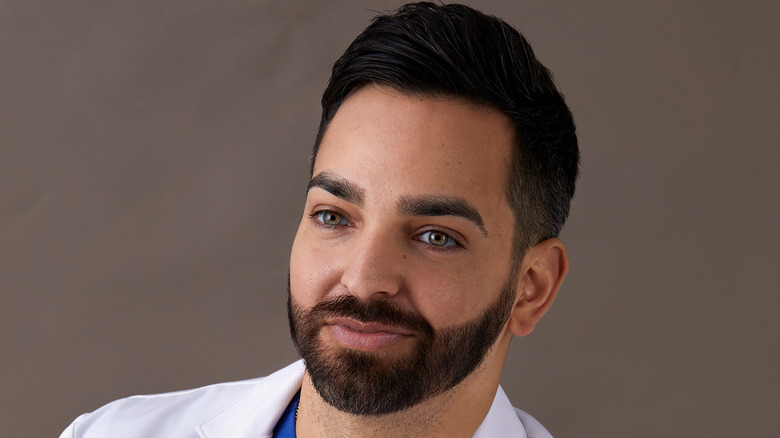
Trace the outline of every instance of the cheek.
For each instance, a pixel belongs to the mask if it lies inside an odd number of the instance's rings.
[[[299,305],[310,306],[315,304],[338,284],[337,267],[333,262],[336,258],[333,254],[322,249],[318,249],[309,243],[310,241],[306,236],[306,232],[299,229],[292,246],[290,261],[290,286],[291,294]]]
[[[435,328],[448,328],[472,321],[482,315],[485,310],[497,300],[507,279],[508,273],[493,266],[483,261],[469,264],[469,266],[456,271],[440,272],[422,269],[408,271],[410,283],[410,290],[414,292],[413,305],[422,316]]]
[[[444,274],[421,270],[422,272],[409,272],[409,289],[413,306],[434,328],[439,329],[457,326],[476,317],[486,304],[477,299],[483,294],[475,289],[476,285],[472,284],[473,278],[466,275],[458,275],[451,272]]]

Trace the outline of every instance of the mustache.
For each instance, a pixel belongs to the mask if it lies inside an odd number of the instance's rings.
[[[377,323],[400,328],[416,333],[428,336],[432,336],[434,332],[433,327],[421,316],[402,309],[392,303],[381,300],[375,300],[364,302],[351,295],[344,295],[323,300],[306,312],[305,318],[312,322],[321,321],[328,317],[343,317],[350,318],[363,323]]]

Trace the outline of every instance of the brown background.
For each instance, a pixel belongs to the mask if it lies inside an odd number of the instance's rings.
[[[107,1],[3,0],[0,5],[0,435],[11,437],[56,436],[74,417],[118,397],[186,388],[266,374],[294,360],[284,309],[288,253],[304,197],[306,161],[318,121],[319,101],[331,64],[374,13],[398,6],[398,1],[232,1],[179,0]],[[514,403],[536,415],[557,437],[776,436],[780,365],[778,269],[778,139],[780,8],[776,1],[474,1],[473,5],[519,26],[552,71],[576,115],[584,164],[571,218],[563,235],[574,263],[557,303],[532,336],[515,341],[503,380]]]

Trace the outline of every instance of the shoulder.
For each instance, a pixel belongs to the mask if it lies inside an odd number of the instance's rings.
[[[114,401],[90,413],[78,417],[62,435],[61,438],[80,437],[98,437],[115,436],[121,431],[122,436],[165,436],[160,433],[163,429],[168,433],[189,431],[192,436],[197,436],[194,429],[202,422],[218,413],[220,409],[238,399],[263,378],[236,382],[222,383],[195,389],[154,395],[141,395],[129,397]],[[179,436],[185,437],[190,435],[179,433]]]
[[[217,416],[260,388],[272,398],[275,381],[291,378],[287,367],[269,376],[241,381],[221,383],[188,390],[151,395],[138,395],[117,400],[107,404],[93,412],[79,416],[62,434],[60,438],[85,437],[137,437],[160,436],[183,438],[198,436],[196,429],[202,424]]]

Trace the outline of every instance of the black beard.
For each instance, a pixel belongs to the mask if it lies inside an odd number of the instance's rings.
[[[498,298],[478,317],[461,325],[436,332],[423,317],[398,308],[388,301],[378,300],[363,302],[350,294],[323,300],[307,311],[292,301],[288,282],[288,315],[292,338],[299,354],[304,360],[315,389],[324,400],[339,410],[349,414],[378,416],[401,411],[455,387],[478,367],[500,334],[509,317],[515,297],[515,276],[511,275],[504,285]],[[401,328],[412,333],[416,342],[414,350],[405,357],[391,361],[371,352],[344,349],[328,350],[318,338],[327,317],[348,317],[364,323],[375,322]]]

